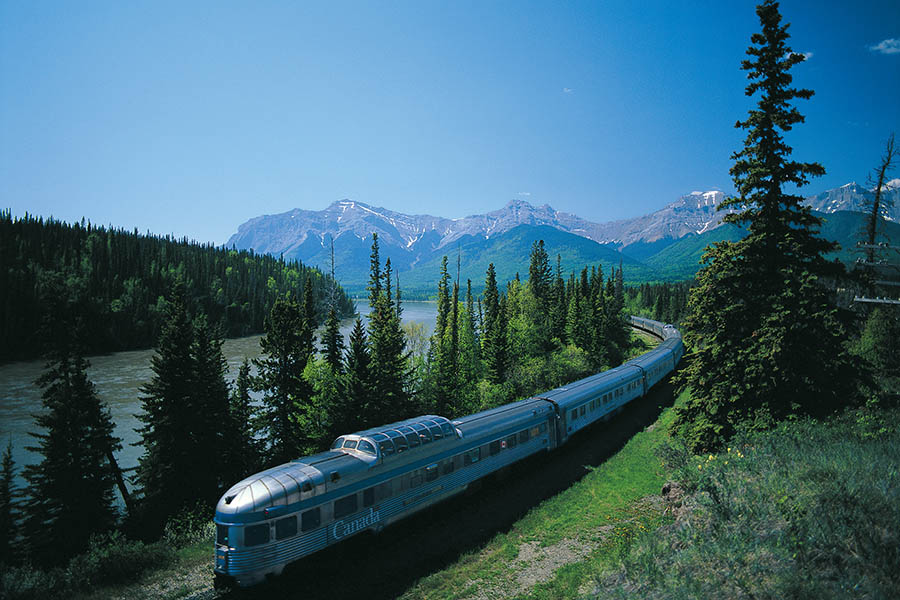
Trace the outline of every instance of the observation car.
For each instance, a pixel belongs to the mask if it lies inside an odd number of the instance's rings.
[[[579,431],[600,420],[608,420],[632,400],[642,396],[676,367],[684,351],[680,333],[673,326],[634,316],[631,324],[663,339],[658,347],[620,366],[536,396],[454,420],[435,415],[426,415],[338,437],[329,451],[294,460],[248,477],[227,490],[216,506],[215,586],[235,584],[244,588],[281,573],[285,565],[363,531],[375,531],[464,490],[476,480],[534,454],[558,447]]]

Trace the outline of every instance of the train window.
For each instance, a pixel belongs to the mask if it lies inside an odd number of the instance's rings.
[[[537,437],[541,431],[542,430],[537,427],[537,426],[531,428],[530,433],[531,437]],[[544,428],[543,430],[545,431],[546,424],[542,424],[542,428]]]
[[[583,416],[585,415],[586,408],[583,404],[580,408],[580,415]]]
[[[515,448],[517,445],[517,439],[515,435],[512,435],[506,439],[506,444],[508,449]]]
[[[353,449],[357,448],[358,440],[346,440],[344,444],[343,448],[349,449]]]
[[[436,424],[434,425],[429,425],[429,429],[432,435],[434,440],[436,441],[443,438],[443,433],[440,427]]]
[[[453,458],[451,458],[444,463],[442,469],[442,473],[445,475],[452,473],[454,471],[455,465]]]
[[[224,545],[228,545],[228,526],[220,525],[216,525],[217,540],[217,544]]]
[[[480,448],[476,448],[469,451],[464,454],[464,465],[468,466],[475,463],[479,461],[481,452]]]
[[[410,448],[417,447],[420,445],[418,434],[409,426],[405,426],[397,429],[404,434],[410,447]]]
[[[357,449],[362,452],[374,456],[376,455],[376,451],[374,445],[369,442],[370,441],[364,440],[360,440],[359,445]]]
[[[432,440],[431,434],[427,427],[419,423],[415,423],[410,425],[416,432],[422,444],[426,444],[431,442]]]
[[[301,516],[301,528],[304,533],[318,527],[321,521],[320,516],[320,508],[317,507],[306,511]]]
[[[275,521],[275,534],[276,540],[280,540],[295,536],[297,533],[297,520],[296,516],[291,516]]]
[[[269,528],[268,524],[247,526],[244,531],[244,546],[253,546],[263,544],[269,541],[270,537]]]
[[[398,453],[405,452],[408,448],[408,443],[405,437],[399,437],[394,439],[394,442]]]
[[[542,433],[546,433],[548,429],[547,423],[541,423],[539,427],[539,432]]]
[[[373,505],[375,501],[375,488],[368,488],[363,491],[363,506],[368,507]]]
[[[331,449],[338,449],[342,447],[343,446],[344,438],[342,437],[338,437],[333,443],[331,447]]]
[[[358,506],[358,502],[356,494],[352,494],[352,495],[339,499],[334,502],[334,518],[338,519],[357,511]]]
[[[445,437],[454,437],[454,431],[452,426],[448,423],[441,423],[441,428],[443,432]]]
[[[378,502],[384,499],[392,497],[393,481],[388,481],[381,484],[376,487],[376,498]]]
[[[498,440],[489,443],[489,452],[491,456],[493,456],[499,453],[501,449],[501,442]]]
[[[528,442],[530,438],[529,431],[530,430],[524,430],[520,432],[519,433],[519,441],[520,443],[524,443]]]
[[[410,479],[409,487],[412,488],[419,487],[422,483],[422,475],[420,470],[416,470],[418,471],[414,472]]]
[[[389,456],[395,453],[395,448],[393,443],[390,440],[386,441],[379,442],[379,446],[382,456]]]
[[[590,409],[592,412],[595,408],[595,400],[592,400],[590,403]]]
[[[433,464],[425,467],[425,481],[429,482],[433,481],[437,479],[439,474],[438,469],[438,464]]]
[[[572,410],[570,416],[570,420],[574,421],[575,420],[577,419],[578,415],[577,408],[576,410]]]

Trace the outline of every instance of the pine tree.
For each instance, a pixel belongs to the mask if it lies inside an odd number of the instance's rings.
[[[789,160],[791,150],[781,134],[804,120],[791,101],[811,98],[813,91],[793,88],[789,70],[805,58],[787,47],[787,25],[782,25],[777,1],[767,0],[756,8],[763,32],[753,34],[742,68],[748,72],[747,96],[761,94],[756,107],[737,127],[748,130],[743,149],[733,155],[732,176],[740,196],[723,202],[720,208],[738,207],[741,212],[724,217],[727,222],[748,224],[748,236],[737,243],[720,242],[708,250],[691,297],[685,337],[694,354],[682,377],[693,393],[691,401],[677,412],[676,427],[694,449],[715,448],[724,442],[741,422],[760,429],[793,414],[826,415],[854,399],[856,374],[849,362],[844,342],[850,317],[835,306],[822,280],[840,275],[839,264],[827,262],[822,256],[836,245],[817,236],[821,223],[802,202],[802,197],[784,192],[784,186],[801,186],[824,171],[822,165]]]
[[[245,357],[240,367],[229,399],[228,414],[228,434],[225,449],[228,462],[225,472],[226,483],[231,482],[237,482],[261,467],[261,460],[259,444],[253,434],[253,423],[256,418],[256,412],[251,399],[252,378],[250,372],[250,361]]]
[[[343,377],[341,379],[340,393],[337,404],[332,411],[332,428],[333,437],[362,429],[367,420],[374,420],[377,416],[374,385],[371,368],[371,359],[366,332],[361,319],[358,317],[350,334]]]
[[[11,438],[4,452],[0,466],[0,565],[9,565],[17,562],[16,546],[18,534],[16,502],[15,501],[17,491],[14,484],[15,468],[12,456],[12,443]]]
[[[302,307],[294,298],[283,298],[276,301],[266,322],[266,333],[260,340],[262,355],[253,361],[258,371],[253,388],[263,393],[262,408],[256,421],[257,429],[266,444],[265,454],[269,464],[277,464],[289,461],[303,452],[309,442],[305,433],[297,425],[298,413],[313,394],[311,388],[303,376],[303,372],[312,354],[314,337],[307,319],[310,309],[305,299]]]
[[[322,340],[325,360],[336,375],[341,375],[343,368],[343,362],[344,344],[343,337],[340,331],[340,323],[335,308],[331,306],[326,320],[325,329],[322,335]]]
[[[42,454],[41,462],[24,468],[24,475],[28,483],[29,497],[25,505],[24,533],[29,558],[38,565],[58,565],[84,548],[84,543],[93,533],[106,531],[113,527],[118,517],[114,502],[115,479],[108,457],[121,448],[120,440],[113,435],[114,427],[109,409],[99,398],[86,372],[88,364],[80,355],[72,340],[61,339],[71,334],[57,330],[57,345],[50,357],[46,372],[36,381],[43,390],[42,401],[45,412],[35,417],[35,424],[46,433],[31,433],[38,441],[38,445],[27,449]]]
[[[144,453],[140,458],[137,473],[138,486],[141,491],[141,521],[150,534],[160,531],[167,518],[199,499],[200,493],[195,479],[197,475],[195,435],[200,427],[209,427],[195,402],[197,389],[194,330],[186,304],[184,283],[179,279],[173,288],[171,300],[165,305],[166,316],[155,353],[151,360],[152,379],[141,388],[143,414],[138,417],[144,425],[136,431],[141,434]],[[202,469],[208,469],[209,465],[203,464]]]
[[[367,417],[372,419],[372,423],[403,419],[408,417],[410,396],[406,385],[407,369],[407,357],[405,351],[405,339],[401,326],[399,306],[394,303],[391,297],[390,267],[382,274],[378,258],[377,236],[373,234],[372,259],[370,277],[370,301],[373,307],[370,315],[369,338],[371,357],[371,376],[374,392],[379,400],[378,406],[370,406],[377,411],[377,415],[370,411]]]
[[[228,467],[225,462],[227,454],[227,431],[222,427],[210,425],[217,423],[224,425],[228,423],[229,409],[229,392],[226,376],[228,369],[226,360],[222,351],[223,337],[218,327],[211,327],[205,315],[199,315],[193,322],[194,339],[191,351],[194,365],[191,400],[195,411],[191,441],[194,448],[193,483],[197,498],[211,503],[216,500],[222,487],[226,484],[225,473]]]

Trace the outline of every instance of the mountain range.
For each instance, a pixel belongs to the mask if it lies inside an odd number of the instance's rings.
[[[241,225],[226,245],[295,259],[326,269],[330,268],[330,242],[334,240],[336,275],[349,292],[361,293],[367,281],[372,232],[378,233],[382,260],[389,257],[408,297],[433,294],[442,256],[459,257],[461,281],[471,278],[475,287],[480,289],[488,263],[493,262],[501,282],[527,270],[531,242],[543,239],[552,258],[559,254],[563,274],[590,264],[600,264],[606,269],[623,264],[629,282],[682,279],[694,276],[704,247],[714,241],[739,238],[742,234],[739,228],[721,223],[728,210],[716,210],[726,195],[716,190],[690,193],[646,216],[598,224],[547,205],[535,206],[521,200],[513,200],[497,211],[455,219],[426,215],[407,215],[349,199],[335,202],[322,211],[296,209],[282,214],[258,216]],[[852,182],[805,199],[810,208],[825,215],[853,211],[857,216],[828,218],[822,232],[824,236],[852,246],[857,228],[848,233],[846,222],[861,219],[860,212],[874,192]],[[886,218],[894,224],[900,222],[900,178],[886,183],[883,196],[895,201]],[[840,221],[840,227],[830,227],[831,221]]]

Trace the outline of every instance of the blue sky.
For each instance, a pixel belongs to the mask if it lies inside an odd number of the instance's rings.
[[[730,154],[739,148],[744,134],[732,126],[751,106],[739,64],[758,24],[753,2],[526,2],[467,1],[234,3],[228,2],[0,2],[0,207],[67,220],[80,220],[222,243],[248,218],[300,208],[319,209],[345,197],[402,212],[457,217],[493,210],[516,198],[601,221],[644,215],[693,190],[730,189]],[[791,26],[793,50],[812,55],[794,70],[795,84],[816,90],[813,100],[798,102],[808,121],[787,136],[796,159],[821,161],[829,173],[806,188],[812,193],[864,178],[876,163],[890,131],[900,132],[900,50],[900,1],[881,0],[869,2],[783,1],[780,9]]]

